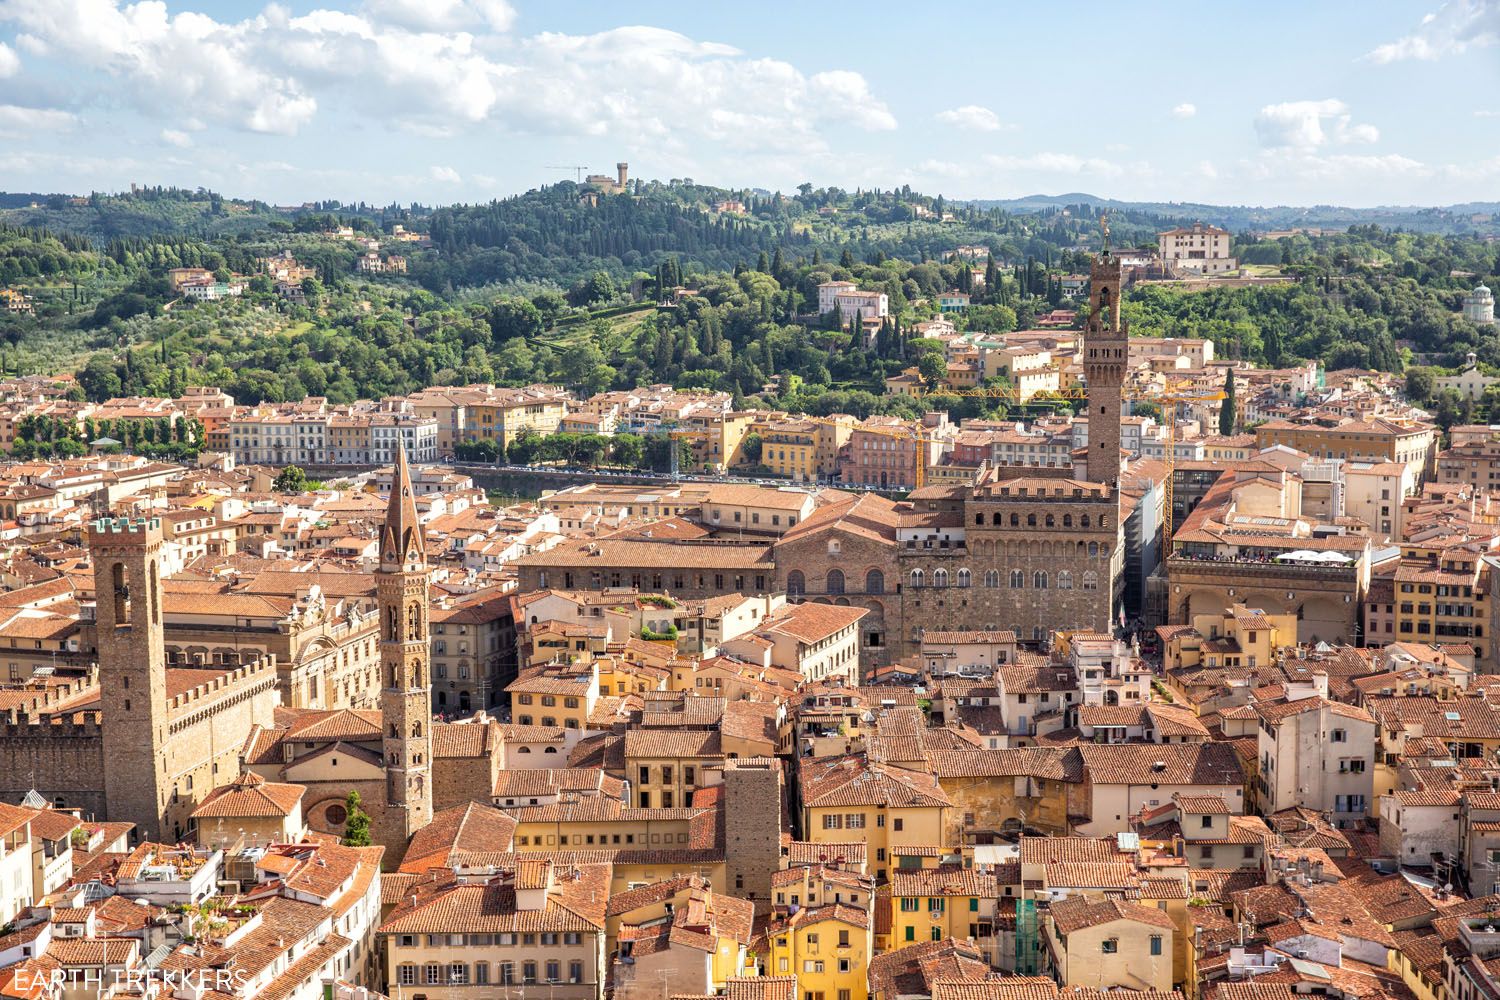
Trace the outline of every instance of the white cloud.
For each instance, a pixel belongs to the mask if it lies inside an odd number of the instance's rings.
[[[1500,42],[1500,0],[1449,0],[1433,12],[1425,15],[1415,31],[1392,42],[1380,45],[1366,55],[1365,59],[1380,64],[1409,60],[1435,60],[1446,56],[1463,54],[1467,49],[1492,46]]]
[[[1059,175],[1087,175],[1099,177],[1118,177],[1124,173],[1125,165],[1113,161],[1058,152],[1041,152],[1024,156],[1004,155],[991,155],[984,157],[984,161],[992,167],[999,170]]]
[[[1179,119],[1189,119],[1197,115],[1197,110],[1196,105],[1186,102],[1174,106],[1171,110],[1172,117]]]
[[[362,111],[375,120],[426,136],[447,136],[484,122],[522,133],[599,137],[654,146],[658,153],[698,136],[747,152],[768,146],[811,153],[826,147],[819,132],[838,125],[876,132],[896,128],[896,119],[859,73],[838,69],[806,74],[785,61],[749,57],[730,45],[697,40],[663,29],[633,25],[583,36],[548,32],[525,38],[508,35],[515,14],[507,0],[368,0],[353,12],[319,8],[297,15],[274,2],[255,17],[232,23],[193,10],[172,14],[157,0],[0,0],[0,24],[11,24],[30,51],[46,52],[76,75],[79,89],[108,102],[126,101],[146,115],[163,114],[162,92],[173,92],[175,107],[193,106],[209,123],[260,132],[292,134],[311,123],[322,108]]]
[[[436,165],[431,167],[429,173],[432,179],[442,183],[451,184],[456,184],[461,183],[462,179],[460,174],[453,168],[446,166],[438,166]]]
[[[1354,123],[1347,105],[1342,101],[1330,98],[1316,101],[1308,100],[1266,105],[1256,115],[1254,125],[1261,144],[1267,147],[1290,147],[1309,150],[1321,147],[1332,141],[1339,144],[1372,143],[1378,140],[1380,131],[1373,125]]]
[[[42,130],[56,131],[69,129],[78,122],[76,116],[71,113],[59,110],[31,108],[8,104],[0,104],[0,132],[28,132]]]
[[[977,131],[998,131],[1006,127],[992,110],[978,105],[967,105],[939,112],[935,117],[938,121],[961,128]]]
[[[0,42],[0,80],[16,75],[22,66],[16,52],[3,42]]]
[[[193,145],[192,139],[186,132],[175,129],[163,129],[160,134],[161,140],[166,143],[181,148],[186,148]]]
[[[1320,154],[1288,147],[1264,151],[1258,158],[1241,164],[1245,179],[1256,183],[1294,178],[1304,184],[1310,181],[1333,184],[1347,184],[1362,181],[1398,178],[1414,179],[1433,176],[1437,169],[1425,163],[1397,154]]]
[[[1494,110],[1482,109],[1473,111],[1474,117],[1483,119],[1496,118],[1500,118],[1500,111]]]
[[[1200,176],[1206,179],[1217,179],[1219,175],[1218,169],[1212,161],[1205,159],[1200,162],[1198,166],[1198,172]]]
[[[515,9],[504,0],[364,0],[363,9],[374,18],[417,31],[449,31],[484,27],[500,32],[508,31],[515,19]]]

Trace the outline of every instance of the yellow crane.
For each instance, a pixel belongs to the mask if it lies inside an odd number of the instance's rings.
[[[1182,404],[1221,401],[1226,398],[1225,393],[1217,389],[1201,389],[1185,381],[1164,386],[1122,387],[1122,398],[1131,401],[1149,401],[1159,404],[1161,411],[1161,421],[1164,431],[1164,500],[1167,514],[1165,522],[1168,531],[1172,522],[1175,457],[1175,426],[1178,406]],[[938,394],[1009,399],[1018,403],[1025,402],[1015,386],[1002,385],[960,389],[918,390],[917,396]],[[1056,390],[1046,391],[1048,398],[1071,400],[1087,400],[1087,387],[1072,386]],[[922,481],[921,469],[918,470],[918,487]]]
[[[1147,401],[1159,404],[1164,435],[1164,498],[1166,513],[1164,530],[1169,531],[1172,522],[1175,457],[1175,426],[1178,406],[1182,404],[1223,401],[1226,397],[1222,390],[1197,388],[1189,382],[1180,382],[1170,386],[1122,387],[1122,398],[1133,401]],[[925,485],[929,446],[932,440],[919,423],[916,427],[904,425],[885,427],[860,424],[853,429],[890,438],[915,442],[917,453],[914,471],[914,489]],[[963,397],[1002,398],[1021,404],[1042,393],[1034,393],[1025,401],[1016,387],[1005,385],[959,389],[917,390],[917,398],[927,395],[953,395]],[[1071,386],[1055,390],[1042,390],[1048,399],[1087,400],[1087,387]],[[667,431],[673,439],[698,437],[703,432],[672,426]],[[848,426],[830,418],[803,414],[797,418],[829,426]],[[675,446],[672,453],[672,476],[679,476]]]

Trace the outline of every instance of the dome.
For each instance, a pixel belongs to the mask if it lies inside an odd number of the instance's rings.
[[[1481,297],[1490,296],[1491,292],[1490,288],[1483,284],[1481,284],[1474,288],[1472,293],[1474,296]]]

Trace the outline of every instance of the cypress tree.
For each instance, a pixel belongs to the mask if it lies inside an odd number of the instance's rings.
[[[1233,368],[1227,368],[1224,390],[1225,398],[1221,403],[1219,419],[1219,433],[1225,437],[1233,435],[1236,415],[1235,382]]]

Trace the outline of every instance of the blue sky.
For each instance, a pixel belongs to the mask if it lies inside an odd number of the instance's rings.
[[[1084,191],[1114,198],[1272,204],[1433,204],[1500,198],[1500,0],[1327,0],[1185,7],[1176,3],[755,3],[544,3],[525,0],[286,0],[271,4],[219,0],[0,0],[0,187],[9,190],[115,190],[134,182],[198,186],[285,203],[324,198],[442,202],[491,199],[573,175],[555,165],[579,164],[604,173],[625,159],[636,176],[789,189],[799,183],[913,188],[965,198]]]

